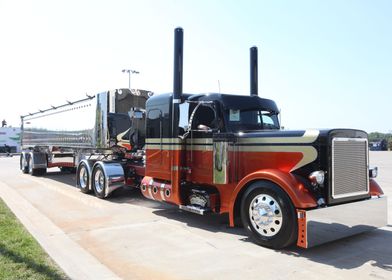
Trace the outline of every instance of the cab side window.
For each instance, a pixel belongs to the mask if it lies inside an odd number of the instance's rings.
[[[162,114],[161,110],[157,109],[152,109],[148,111],[147,116],[147,128],[146,137],[149,138],[161,138],[162,136]]]

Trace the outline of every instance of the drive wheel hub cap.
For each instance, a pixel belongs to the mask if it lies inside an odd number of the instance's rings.
[[[270,237],[276,235],[280,230],[282,226],[282,213],[281,208],[278,202],[272,197],[268,195],[264,194],[260,194],[255,197],[251,202],[249,208],[249,215],[251,223],[253,227],[259,234],[263,236]]]
[[[102,193],[104,189],[105,184],[105,180],[103,172],[101,170],[97,170],[97,173],[96,171],[94,181],[96,190],[100,193]]]
[[[81,167],[79,175],[80,185],[82,188],[86,188],[87,187],[88,175],[85,167]]]

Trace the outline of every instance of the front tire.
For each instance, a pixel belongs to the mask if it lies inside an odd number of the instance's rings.
[[[246,191],[242,198],[241,205],[241,216],[244,227],[252,239],[258,244],[265,247],[276,249],[280,249],[288,246],[295,242],[298,233],[297,226],[297,222],[295,209],[288,196],[280,187],[273,183],[268,181],[260,181],[252,184]]]

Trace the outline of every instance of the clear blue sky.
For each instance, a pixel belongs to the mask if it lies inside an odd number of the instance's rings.
[[[19,115],[84,97],[85,92],[91,94],[110,89],[128,87],[128,76],[120,72],[124,67],[138,70],[141,74],[132,76],[132,87],[147,89],[159,93],[172,91],[173,39],[173,29],[181,25],[185,31],[184,91],[192,93],[207,92],[217,92],[219,79],[222,93],[249,94],[249,48],[254,45],[259,46],[259,89],[261,96],[275,100],[282,112],[282,124],[288,129],[307,128],[356,128],[368,131],[389,132],[392,127],[392,1],[215,1],[211,0],[185,1],[166,0],[156,1],[73,1],[15,1],[0,0],[0,88],[1,92],[0,118],[15,126],[19,126]]]

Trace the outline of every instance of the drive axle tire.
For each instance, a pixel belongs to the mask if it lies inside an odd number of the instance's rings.
[[[102,167],[98,164],[94,166],[92,174],[92,179],[91,177],[92,183],[92,187],[96,196],[99,198],[103,199],[107,196],[105,195],[107,187],[107,182],[105,174]]]
[[[90,192],[91,191],[89,187],[90,185],[90,178],[91,180],[89,173],[88,168],[85,162],[81,162],[78,167],[77,170],[77,186],[80,188],[81,192],[86,193],[86,194]]]
[[[258,181],[249,186],[242,198],[241,205],[241,216],[244,227],[251,238],[258,244],[265,247],[276,249],[280,249],[288,246],[296,241],[298,232],[297,227],[296,211],[287,194],[277,185],[269,181]]]

